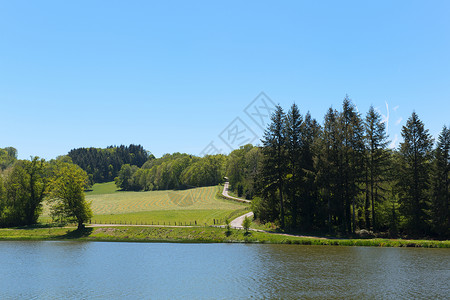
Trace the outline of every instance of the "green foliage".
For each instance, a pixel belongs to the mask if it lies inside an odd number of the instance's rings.
[[[31,225],[36,223],[42,208],[42,201],[46,195],[48,183],[48,174],[45,160],[35,157],[30,161],[25,160],[16,162],[10,171],[5,182],[6,190],[6,198],[3,202],[3,210],[0,221],[0,225],[5,226]]]
[[[408,231],[415,233],[425,233],[427,230],[427,213],[428,207],[427,192],[430,181],[431,153],[433,142],[431,136],[424,127],[425,126],[414,111],[406,124],[402,129],[402,135],[404,140],[400,145],[400,163],[398,171],[398,184],[401,197],[400,208],[406,219],[406,227]]]
[[[257,180],[256,176],[261,163],[262,155],[259,147],[254,147],[251,145],[245,145],[236,150],[232,151],[227,158],[226,167],[226,174],[229,179],[230,189],[232,192],[236,192],[238,197],[244,197],[249,200],[253,198],[255,194],[255,181]]]
[[[138,184],[133,180],[134,175],[138,169],[139,168],[135,165],[131,166],[128,164],[124,164],[119,172],[118,177],[115,178],[115,185],[125,191],[138,190],[140,189]]]
[[[256,218],[263,222],[279,222],[282,227],[305,231],[316,230],[347,233],[352,233],[359,229],[387,231],[393,235],[399,232],[418,234],[431,234],[430,228],[434,228],[434,235],[448,236],[449,154],[449,131],[444,129],[436,150],[432,156],[432,139],[414,112],[402,132],[404,141],[398,151],[388,150],[385,126],[379,113],[371,106],[364,121],[350,99],[345,97],[341,111],[330,108],[326,114],[323,129],[308,114],[303,118],[294,104],[286,116],[278,106],[265,133],[261,150],[262,158],[254,183],[255,195],[252,206]],[[229,155],[227,176],[235,181],[235,188],[239,188],[244,174],[240,171],[246,163],[238,150]]]
[[[372,228],[376,229],[375,205],[376,205],[383,200],[382,188],[382,182],[387,180],[386,175],[389,162],[389,152],[386,151],[387,143],[387,139],[384,122],[382,122],[380,114],[371,106],[366,117],[365,128],[366,138],[365,140],[366,144],[365,177],[365,204],[364,208],[365,216],[365,227],[370,229],[372,221]],[[371,209],[371,221],[370,218],[370,207]]]
[[[279,215],[275,218],[280,220],[281,228],[285,227],[285,198],[286,177],[288,173],[287,165],[288,161],[286,153],[286,145],[285,114],[283,110],[280,106],[277,106],[275,111],[271,118],[271,122],[265,132],[262,140],[263,146],[263,159],[262,166],[259,178],[261,189],[259,190],[264,201],[277,203]],[[272,215],[272,212],[267,215]]]
[[[134,145],[126,146],[123,145],[119,146],[110,146],[105,149],[95,148],[80,148],[71,150],[68,155],[73,161],[76,164],[86,171],[91,178],[91,184],[112,181],[118,174],[124,164],[136,165],[136,166],[141,167],[146,161],[154,159],[154,157],[140,145]]]
[[[76,221],[78,224],[78,228],[82,228],[84,222],[88,221],[92,216],[92,211],[89,204],[85,199],[84,188],[88,180],[86,172],[76,165],[63,162],[56,162],[52,167],[52,174],[50,194],[49,196],[51,205],[51,214],[54,219],[59,222],[70,221]]]
[[[246,215],[243,221],[242,225],[246,233],[248,233],[250,227],[252,222],[251,220],[252,219],[247,216]]]
[[[181,175],[181,179],[184,184],[190,186],[212,186],[217,184],[223,181],[226,158],[224,155],[218,154],[220,155],[208,155],[194,163],[186,169],[185,169]]]
[[[7,147],[5,148],[0,148],[0,171],[12,166],[15,162],[17,159],[17,151],[15,148],[11,147]]]
[[[225,231],[226,236],[230,236],[231,234],[231,228],[229,219],[227,219],[225,220],[226,228],[226,233]]]
[[[450,189],[450,129],[444,126],[438,140],[437,146],[434,155],[434,163],[432,166],[432,171],[431,220],[432,226],[435,234],[445,237],[450,237],[450,213],[449,209]]]
[[[186,154],[175,153],[171,155],[166,153],[162,158],[149,161],[145,164],[140,169],[135,166],[124,165],[119,173],[119,175],[116,179],[116,185],[123,190],[145,191],[158,190],[180,189],[189,187],[210,186],[216,185],[223,181],[224,171],[226,159],[225,155],[208,155],[202,158],[196,157]]]

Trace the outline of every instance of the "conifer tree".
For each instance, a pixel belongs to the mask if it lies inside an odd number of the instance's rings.
[[[436,234],[447,238],[450,234],[450,218],[449,209],[450,187],[450,129],[444,126],[440,135],[439,136],[437,146],[434,155],[434,161],[432,174],[431,217],[433,228]]]
[[[341,173],[343,198],[344,200],[344,220],[347,232],[355,232],[356,226],[356,203],[357,197],[360,192],[358,184],[362,181],[364,148],[363,137],[364,133],[362,120],[354,105],[347,96],[346,96],[343,102],[343,110],[341,114],[342,138],[342,149],[343,163]]]
[[[385,126],[381,119],[381,115],[371,106],[366,116],[365,122],[366,152],[366,191],[365,214],[365,221],[367,230],[371,227],[374,231],[376,227],[375,208],[376,204],[381,196],[380,193],[381,189],[381,183],[384,179],[384,175],[387,167],[388,159],[388,153],[386,149],[388,143]],[[370,213],[369,209],[371,206],[372,226],[370,226],[370,221],[369,217]]]
[[[427,198],[427,191],[429,187],[430,177],[430,162],[432,146],[433,142],[431,136],[425,128],[423,123],[414,111],[406,124],[402,129],[402,136],[404,140],[400,145],[399,151],[401,158],[401,165],[398,171],[399,175],[400,201],[400,208],[406,220],[406,229],[411,232],[416,233],[425,233],[427,229],[427,211],[428,207]]]
[[[263,150],[264,160],[261,179],[263,183],[263,192],[266,197],[274,197],[274,195],[278,194],[278,198],[276,202],[279,203],[279,214],[280,225],[283,229],[285,226],[285,211],[284,194],[286,171],[286,148],[285,125],[285,114],[283,110],[280,106],[277,106],[275,111],[271,118],[271,122],[264,134],[262,142],[264,147]]]
[[[317,165],[318,171],[318,183],[320,187],[320,192],[326,208],[325,209],[327,217],[327,224],[330,232],[333,225],[340,226],[343,218],[343,210],[342,203],[343,203],[341,186],[340,181],[340,172],[342,163],[340,154],[341,138],[338,116],[339,118],[339,113],[330,107],[325,117],[323,132],[320,149],[321,149],[321,153],[319,157]]]
[[[301,207],[301,197],[302,184],[304,173],[302,167],[301,155],[302,149],[302,125],[303,119],[299,111],[298,107],[294,102],[286,117],[285,133],[286,137],[286,153],[288,161],[287,171],[288,173],[288,182],[285,184],[289,192],[285,197],[290,199],[288,203],[291,216],[291,226],[296,227],[298,226],[298,218]]]
[[[302,206],[300,213],[302,227],[308,230],[314,225],[320,226],[320,224],[316,224],[316,217],[320,214],[319,210],[320,206],[319,201],[317,183],[317,170],[315,162],[318,156],[318,142],[321,135],[321,130],[320,126],[316,120],[312,118],[309,112],[305,116],[302,124],[301,135],[302,139],[301,143],[302,149],[300,158],[303,175],[301,196]]]

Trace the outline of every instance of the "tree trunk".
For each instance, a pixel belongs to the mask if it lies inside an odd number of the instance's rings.
[[[281,228],[285,229],[285,220],[284,203],[282,189],[281,183],[279,188],[280,198],[280,224]]]
[[[366,178],[365,199],[365,205],[364,209],[365,215],[365,225],[367,230],[370,230],[370,201],[369,186],[368,177],[366,174]]]
[[[356,229],[356,225],[355,210],[355,198],[353,198],[352,203],[353,211],[352,216],[353,220],[353,224],[352,233],[355,233]]]
[[[77,230],[81,230],[85,228],[85,225],[84,225],[82,220],[78,220],[78,225]]]

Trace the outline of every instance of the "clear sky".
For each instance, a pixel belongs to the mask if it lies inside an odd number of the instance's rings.
[[[364,116],[372,103],[389,121],[389,134],[392,141],[399,143],[401,127],[414,109],[435,138],[445,124],[450,125],[450,1],[135,1],[0,1],[0,147],[15,146],[21,159],[35,155],[49,159],[78,147],[103,147],[129,143],[141,144],[158,157],[165,153],[180,152],[199,154],[211,143],[225,152],[248,139],[256,142],[262,131],[257,125],[258,117],[251,109],[261,107],[261,97],[252,102],[263,91],[267,106],[270,102],[266,97],[287,109],[295,101],[303,114],[308,110],[320,123],[328,107],[340,108],[343,99],[347,93]],[[234,129],[247,135],[238,137],[229,134]]]

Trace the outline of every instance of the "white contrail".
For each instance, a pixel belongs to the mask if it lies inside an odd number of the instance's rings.
[[[386,133],[389,134],[389,107],[387,101],[385,101],[387,114],[385,115],[381,114],[382,118],[382,123],[385,123],[386,125]]]

